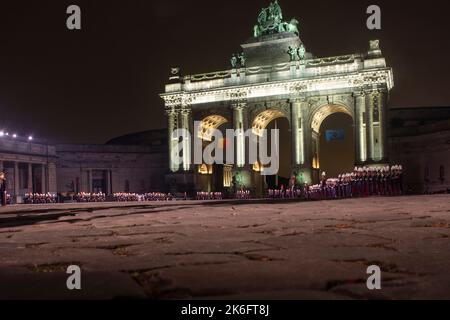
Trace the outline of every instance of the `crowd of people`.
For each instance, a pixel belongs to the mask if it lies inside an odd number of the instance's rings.
[[[84,203],[101,202],[105,202],[106,200],[106,194],[104,193],[87,193],[81,192],[83,193],[79,193],[74,196],[74,200],[80,203]]]
[[[223,196],[222,192],[197,192],[196,197],[197,200],[222,200],[223,198]]]
[[[322,173],[320,183],[315,185],[299,184],[294,175],[290,180],[288,189],[281,185],[280,189],[268,189],[267,194],[268,199],[296,199],[300,198],[313,200],[332,199],[338,199],[358,197],[379,196],[398,196],[404,194],[403,185],[403,169],[401,165],[393,165],[395,166],[367,167],[355,167],[353,172],[349,173],[341,174],[336,178],[327,178],[325,172]],[[116,193],[112,195],[115,202],[165,201],[176,200],[171,193],[152,192],[143,194],[133,193]],[[58,198],[55,193],[37,194],[39,193],[27,193],[23,199],[26,204],[43,204],[58,203]],[[107,198],[105,193],[89,193],[81,192],[72,197],[74,201],[81,202],[105,202]],[[1,204],[6,205],[11,203],[11,197],[6,191],[6,181],[5,174],[0,172],[0,186]],[[196,200],[221,200],[225,197],[222,192],[196,192]],[[251,191],[242,189],[237,191],[234,196],[238,200],[251,199]],[[187,200],[187,194],[184,192],[184,200]]]
[[[41,193],[26,193],[23,200],[25,204],[44,204],[57,203],[57,194],[53,193],[39,194]]]
[[[174,198],[169,192],[168,194],[164,193],[156,192],[152,192],[154,193],[137,194],[139,193],[117,193],[113,194],[113,197],[114,201],[119,202],[132,202],[153,201],[170,201],[174,199]]]
[[[285,191],[284,186],[280,186],[282,187],[279,189],[269,189],[267,192],[267,197],[270,199],[289,199],[300,198],[302,195],[302,189],[295,187],[286,189]]]
[[[251,194],[249,190],[240,190],[236,192],[236,194],[235,198],[237,199],[246,200],[251,198]]]
[[[336,178],[326,179],[326,173],[322,173],[322,178],[320,184],[311,186],[305,186],[304,196],[308,199],[337,199],[357,197],[380,196],[398,196],[404,194],[403,189],[403,169],[401,165],[395,165],[391,167],[387,166],[383,167],[356,167],[352,173],[341,174]]]

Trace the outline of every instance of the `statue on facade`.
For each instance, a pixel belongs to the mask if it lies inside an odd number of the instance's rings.
[[[289,46],[287,53],[290,55],[290,61],[295,61],[296,59],[297,50]]]
[[[300,60],[304,60],[305,58],[306,49],[305,48],[303,44],[302,43],[298,49],[297,48],[297,53],[298,57]]]
[[[283,20],[282,10],[277,0],[275,0],[275,2],[271,4],[272,8],[272,18],[274,19],[275,23],[276,24],[280,24]]]
[[[293,18],[289,23],[287,23],[286,27],[286,31],[288,32],[295,33],[298,37],[299,35],[299,31],[298,27],[299,23],[297,19]]]
[[[233,54],[230,60],[230,61],[232,68],[236,68],[237,66],[238,59],[237,58],[235,54]]]
[[[244,68],[246,63],[246,58],[244,53],[242,53],[238,56],[239,60],[241,69],[242,68]]]
[[[276,0],[270,4],[268,8],[263,8],[259,14],[257,20],[259,24],[255,25],[253,31],[254,37],[258,37],[262,35],[277,33],[286,32],[291,32],[299,35],[298,25],[299,23],[296,19],[292,19],[289,23],[283,21],[283,17],[282,10],[277,0]]]
[[[290,61],[303,60],[305,59],[306,50],[303,44],[301,44],[300,47],[299,47],[295,49],[291,47],[289,47],[287,52],[290,56]]]

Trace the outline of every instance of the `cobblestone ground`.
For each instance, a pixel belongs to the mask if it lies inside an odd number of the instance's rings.
[[[82,204],[39,206],[11,206],[0,210],[0,299],[96,299],[127,298],[176,299],[180,298],[237,299],[243,298],[264,299],[427,299],[431,298],[450,299],[450,195],[390,198],[353,199],[336,201],[300,202],[216,202],[204,203],[184,201],[166,203]],[[82,269],[82,291],[69,291],[66,287],[66,267],[77,263]],[[382,268],[382,291],[369,291],[366,286],[367,267],[374,264]]]

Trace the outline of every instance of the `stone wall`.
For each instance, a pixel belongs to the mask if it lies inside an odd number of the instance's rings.
[[[405,128],[391,129],[391,136],[389,140],[390,157],[391,163],[395,163],[402,164],[405,169],[405,175],[404,180],[406,188],[412,193],[432,193],[447,192],[450,188],[450,120],[445,120],[430,124]]]
[[[125,192],[125,191],[143,193],[141,192],[159,191],[165,189],[164,176],[166,172],[167,154],[159,152],[154,152],[151,147],[141,146],[97,145],[57,145],[56,148],[58,157],[56,170],[57,174],[58,192],[96,192],[94,180],[97,175],[101,174],[103,178],[104,184],[101,191],[106,193]]]

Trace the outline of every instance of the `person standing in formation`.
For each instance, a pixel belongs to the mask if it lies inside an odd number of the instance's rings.
[[[6,206],[7,204],[7,182],[6,175],[4,172],[0,172],[0,190],[1,206]]]

